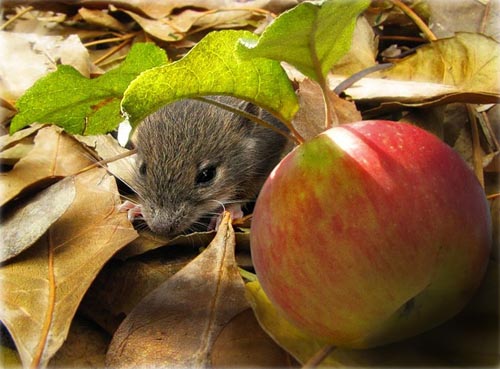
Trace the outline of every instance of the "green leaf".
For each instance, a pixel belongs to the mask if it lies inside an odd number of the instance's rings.
[[[357,17],[370,4],[369,0],[328,0],[322,3],[315,3],[305,2],[282,14],[265,30],[258,41],[251,38],[242,40],[237,51],[244,57],[264,57],[276,60],[288,62],[314,81],[320,81],[337,61],[349,51]]]
[[[173,63],[149,70],[143,73],[131,83],[125,93],[122,103],[122,110],[127,114],[132,125],[137,125],[142,119],[162,106],[179,99],[207,95],[230,95],[253,102],[260,106],[284,121],[289,122],[298,109],[297,97],[286,74],[278,62],[266,59],[254,59],[248,60],[239,58],[235,52],[236,45],[241,37],[249,39],[258,38],[248,31],[219,31],[210,33],[204,38],[181,59]]]
[[[34,122],[55,124],[74,134],[102,134],[114,129],[123,119],[120,113],[120,101],[125,90],[133,79],[143,71],[167,62],[166,54],[163,50],[150,43],[141,43],[133,46],[124,62],[118,67],[95,79],[89,79],[83,76],[73,67],[65,65],[58,66],[57,70],[38,80],[16,103],[19,112],[13,119],[10,130],[11,134]]]

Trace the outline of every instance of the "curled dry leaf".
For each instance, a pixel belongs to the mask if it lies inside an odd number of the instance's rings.
[[[103,368],[105,359],[106,350],[110,340],[109,336],[98,327],[77,314],[73,320],[66,340],[61,348],[49,362],[48,369],[75,368]]]
[[[9,165],[13,166],[22,158],[26,156],[32,149],[34,145],[32,140],[29,137],[19,142],[14,146],[1,152],[0,157],[1,163],[5,165]]]
[[[90,318],[112,335],[123,320],[144,297],[188,264],[197,254],[193,249],[189,249],[184,253],[169,257],[163,252],[161,257],[155,256],[129,259],[123,262],[114,259],[103,268],[87,292],[80,306],[80,311]]]
[[[378,41],[372,28],[365,17],[358,17],[353,36],[352,44],[349,52],[340,59],[339,62],[334,65],[332,72],[336,74],[349,76],[376,64],[376,60],[378,45]]]
[[[0,176],[0,206],[2,206],[29,187],[41,182],[73,174],[93,163],[88,154],[78,142],[54,126],[49,126],[39,130],[35,139],[35,144],[32,150],[16,164],[12,170]]]
[[[0,262],[3,262],[17,255],[30,246],[44,234],[47,230],[68,208],[74,200],[76,193],[74,178],[68,177],[39,193],[26,204],[21,204],[14,209],[3,215],[3,219],[0,225],[0,231],[3,243],[0,252]]]
[[[325,130],[325,112],[323,99],[321,89],[318,84],[307,78],[305,78],[299,85],[299,89],[298,93],[300,109],[295,116],[292,123],[295,128],[301,135],[306,140],[314,137]],[[330,97],[334,111],[338,119],[338,124],[354,122],[362,120],[362,118],[354,103],[341,98],[337,95],[331,92]]]
[[[265,333],[259,325],[251,309],[248,309],[238,315],[225,326],[214,344],[211,355],[211,368],[243,367],[262,368],[269,368],[276,367],[280,368],[289,367],[293,359]]]
[[[195,245],[198,245],[203,248],[207,246],[214,238],[214,232],[198,232],[185,235],[180,235],[168,240],[167,237],[156,234],[147,229],[139,232],[139,237],[128,245],[117,254],[116,257],[124,260],[159,248],[165,246],[169,246],[184,245],[188,247]]]
[[[106,160],[110,160],[129,151],[129,150],[121,146],[115,138],[110,134],[105,135],[101,135],[87,136],[75,135],[75,138],[95,150],[101,159]],[[135,161],[135,155],[131,155],[120,159],[112,161],[107,164],[108,171],[128,185],[132,188],[132,180],[135,168],[136,168]]]
[[[498,26],[500,14],[499,10],[500,2],[493,0],[466,0],[456,1],[426,0],[430,10],[430,14],[429,25],[431,30],[438,38],[451,37],[458,32],[476,32],[482,28],[483,24],[486,26],[483,33],[500,41],[498,37],[500,30]],[[489,12],[486,7],[490,7]]]
[[[164,367],[208,367],[210,363],[210,354],[214,341],[224,326],[236,315],[249,307],[244,296],[244,287],[234,259],[234,233],[229,222],[229,216],[227,212],[215,238],[206,250],[184,268],[144,298],[127,317],[114,335],[107,357],[107,365],[114,368],[125,367],[140,367],[160,365]]]
[[[176,41],[182,39],[184,35],[175,28],[169,24],[160,20],[150,19],[128,10],[118,9],[124,12],[134,19],[144,30],[144,31],[157,38],[164,41]]]
[[[42,125],[36,124],[24,129],[19,131],[11,135],[5,134],[7,135],[0,136],[0,150],[5,150],[12,147],[22,141],[34,134],[37,131],[43,127]]]
[[[42,36],[36,33],[24,33],[0,32],[0,52],[4,55],[16,56],[2,58],[0,65],[0,96],[7,100],[16,100],[42,76],[56,69],[56,61],[73,66],[83,75],[89,76],[92,68],[88,52],[77,35],[71,35],[65,38],[61,36]]]
[[[382,78],[397,80],[428,82],[454,86],[461,92],[474,92],[500,94],[500,88],[496,77],[499,73],[500,50],[499,43],[490,38],[480,34],[470,33],[457,33],[454,37],[435,41],[420,48],[412,55],[397,63],[391,68],[381,72]]]
[[[99,10],[94,10],[83,7],[78,10],[78,12],[87,23],[98,26],[108,28],[115,31],[124,32],[127,30],[126,27],[115,18],[109,14],[103,11]]]
[[[274,0],[247,0],[243,2],[238,1],[216,0],[171,0],[164,2],[153,2],[150,0],[130,0],[126,2],[128,6],[132,5],[140,10],[150,17],[156,19],[164,18],[172,13],[173,10],[177,8],[184,8],[188,7],[202,9],[240,8],[252,8],[256,9],[261,8],[266,8],[269,6],[275,10],[285,9],[296,4],[297,0],[282,0],[278,1]],[[116,4],[118,7],[119,3]]]
[[[32,246],[0,268],[0,282],[2,286],[0,319],[11,333],[24,366],[43,368],[65,340],[72,320],[79,303],[90,284],[104,264],[118,250],[137,236],[124,213],[117,212],[116,208],[120,201],[114,178],[108,175],[104,169],[96,169],[81,174],[75,177],[76,197],[71,206],[57,222]]]

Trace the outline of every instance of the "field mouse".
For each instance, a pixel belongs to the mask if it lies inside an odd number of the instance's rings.
[[[149,227],[153,232],[167,236],[172,236],[213,227],[213,223],[223,209],[230,210],[234,219],[242,216],[241,205],[254,200],[270,172],[279,161],[287,147],[288,140],[277,132],[216,106],[195,99],[185,99],[167,105],[147,117],[138,127],[135,142],[138,151],[133,186],[139,197],[139,211],[135,207],[135,214],[140,213]],[[285,127],[271,115],[253,104],[230,97],[219,96],[211,98],[258,116],[276,127],[286,131]]]

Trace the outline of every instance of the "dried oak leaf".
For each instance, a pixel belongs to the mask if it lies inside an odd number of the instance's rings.
[[[44,126],[43,125],[35,124],[31,126],[17,132],[11,135],[7,135],[0,136],[0,150],[4,151],[5,150],[15,146],[20,142],[22,142],[31,136]]]
[[[314,137],[325,130],[325,113],[323,97],[321,90],[318,84],[307,78],[306,77],[303,81],[299,82],[299,88],[298,93],[300,109],[295,116],[292,123],[296,129],[301,135],[306,140]],[[332,93],[329,95],[332,101],[335,114],[339,124],[349,123],[362,120],[362,118],[354,103],[340,98],[337,94]]]
[[[105,160],[113,160],[107,164],[107,168],[109,172],[132,188],[133,182],[133,177],[136,166],[135,161],[135,154],[116,160],[113,159],[120,155],[124,155],[129,150],[121,146],[115,138],[111,134],[102,135],[91,135],[89,136],[75,135],[74,138],[83,143],[89,147],[98,154],[101,159]]]
[[[81,145],[81,144],[54,126],[50,126],[42,128],[38,131],[33,149],[23,158],[19,160],[12,170],[0,176],[0,206],[2,206],[28,188],[38,183],[73,174],[93,163],[88,154]]]
[[[0,319],[11,333],[24,366],[29,367],[45,367],[48,361],[62,345],[67,336],[70,325],[76,310],[84,294],[99,271],[114,253],[136,237],[136,233],[124,213],[120,213],[115,209],[120,202],[114,177],[108,175],[104,169],[95,169],[76,176],[74,182],[76,189],[76,198],[64,215],[31,247],[21,254],[11,260],[0,268],[0,282],[2,286]]]
[[[249,307],[244,296],[244,286],[234,258],[234,234],[227,212],[216,236],[207,249],[184,268],[144,298],[127,317],[115,333],[107,355],[107,365],[114,368],[125,367],[141,367],[161,365],[163,367],[208,367],[210,363],[210,354],[214,342],[223,327],[236,315]]]
[[[122,321],[144,297],[188,264],[197,254],[194,250],[189,248],[187,253],[170,257],[162,253],[160,257],[157,255],[130,259],[123,262],[113,259],[103,268],[87,292],[80,305],[80,311],[95,322],[112,336]]]
[[[260,327],[251,309],[248,309],[238,315],[226,325],[217,339],[213,347],[211,364],[212,368],[233,367],[269,368],[276,367],[282,368],[291,366],[292,358],[289,354],[274,342],[270,336]]]
[[[96,369],[104,367],[105,356],[106,350],[110,340],[109,336],[98,327],[77,314],[73,320],[71,326],[68,336],[62,347],[50,361],[47,369],[78,368]]]
[[[381,72],[382,78],[397,80],[437,83],[457,87],[459,92],[472,92],[500,94],[500,90],[497,77],[499,72],[500,50],[498,42],[481,34],[469,33],[458,33],[453,37],[434,41],[417,49],[416,53],[400,61],[391,68]]]
[[[99,10],[94,10],[83,7],[78,10],[79,15],[89,24],[98,26],[121,32],[126,32],[128,27],[121,23],[115,18],[106,12]]]

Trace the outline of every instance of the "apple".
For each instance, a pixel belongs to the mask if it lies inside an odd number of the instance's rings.
[[[379,120],[353,123],[332,128],[297,147],[282,160],[266,181],[257,200],[251,228],[251,249],[254,266],[262,287],[272,302],[292,323],[314,335],[340,347],[365,348],[377,346],[412,336],[436,326],[452,317],[463,308],[480,284],[486,269],[491,243],[491,220],[484,192],[475,176],[458,154],[432,134],[410,124]]]

